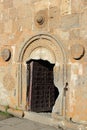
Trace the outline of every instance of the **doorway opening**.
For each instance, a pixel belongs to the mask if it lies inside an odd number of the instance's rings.
[[[31,60],[27,62],[27,95],[28,109],[29,111],[38,112],[52,112],[52,109],[59,94],[59,92],[57,88],[55,87],[54,83],[54,79],[53,70],[54,64],[50,64],[48,61],[42,60]]]

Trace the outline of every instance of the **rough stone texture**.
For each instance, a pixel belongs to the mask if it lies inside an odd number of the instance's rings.
[[[48,125],[44,125],[40,123],[35,122],[25,119],[11,118],[1,121],[0,122],[0,129],[3,130],[7,129],[8,130],[13,130],[11,129],[16,130],[20,130],[18,129],[25,130],[23,129],[29,130],[27,129],[34,130],[39,130],[37,129],[42,130],[60,130],[62,129],[58,129],[54,127]]]
[[[33,56],[33,59],[40,59],[47,60],[51,63],[55,63],[54,72],[54,82],[59,90],[59,96],[55,104],[54,108],[56,109],[52,112],[58,113],[64,117],[66,116],[67,120],[71,119],[76,122],[87,122],[87,93],[87,63],[87,1],[85,0],[27,0],[0,0],[0,89],[0,104],[9,105],[14,108],[18,107],[25,110],[26,104],[27,106],[26,97],[27,86],[26,81],[26,61],[31,59]],[[74,59],[71,53],[71,49],[74,44],[80,44],[84,49],[84,55],[79,59]],[[8,61],[4,61],[1,55],[2,49],[9,49],[11,52],[11,59]],[[40,11],[44,13],[39,15],[46,17],[45,19],[44,26],[41,25],[37,26],[35,19]],[[67,82],[68,84],[68,91],[64,92],[65,88]],[[78,50],[78,55],[82,55],[80,50]],[[77,56],[76,51],[72,53],[76,53]]]

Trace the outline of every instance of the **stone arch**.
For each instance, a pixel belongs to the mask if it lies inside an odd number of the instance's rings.
[[[63,97],[63,90],[65,85],[66,79],[66,62],[67,60],[65,51],[63,46],[62,43],[52,36],[47,34],[40,34],[36,35],[31,38],[25,43],[24,44],[21,49],[19,53],[18,62],[19,62],[19,66],[18,81],[18,87],[19,93],[18,91],[19,99],[19,106],[20,104],[24,106],[26,103],[26,62],[32,59],[41,59],[49,61],[51,63],[55,64],[54,71],[54,82],[56,86],[61,86],[59,87],[60,97],[59,95],[60,100],[58,100],[53,109],[53,112],[59,112],[61,114],[62,114],[63,99],[62,95]],[[58,71],[60,76],[58,78],[58,73],[57,73]],[[59,107],[59,111],[57,109],[57,107]],[[48,56],[44,54],[46,54],[47,52]],[[25,92],[25,94],[22,93]]]
[[[32,42],[36,41],[34,40],[42,39],[46,39],[53,42],[54,43],[58,44],[58,45],[61,49],[63,56],[64,59],[63,60],[65,64],[67,61],[67,59],[66,52],[65,52],[63,44],[57,39],[54,37],[48,34],[38,34],[32,37],[27,41],[25,41],[27,42],[23,44],[21,49],[19,53],[18,60],[18,62],[21,62],[23,59],[22,60],[23,56],[23,55],[27,47],[31,44],[32,44]]]

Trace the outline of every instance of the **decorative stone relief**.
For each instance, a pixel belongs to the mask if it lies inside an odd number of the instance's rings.
[[[4,61],[9,61],[11,57],[11,51],[8,49],[4,49],[1,53],[1,55]]]
[[[41,26],[41,28],[45,26],[48,20],[47,18],[47,14],[46,10],[41,10],[36,14],[35,18],[34,22],[35,20],[35,25],[40,28]]]
[[[82,45],[78,44],[75,44],[71,46],[71,54],[74,59],[77,60],[81,59],[84,55],[85,51],[84,47]]]

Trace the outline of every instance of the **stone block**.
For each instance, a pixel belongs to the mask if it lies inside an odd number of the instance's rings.
[[[83,4],[82,0],[79,0],[79,3],[78,0],[72,0],[71,7],[72,5],[72,13],[80,13],[83,8]]]
[[[52,6],[54,7],[50,7],[49,10],[49,26],[50,28],[54,28],[58,27],[59,21],[59,8],[58,10],[57,6]]]
[[[1,35],[4,31],[4,23],[0,22],[0,33]]]
[[[10,8],[9,11],[9,18],[13,20],[15,20],[18,14],[18,12],[16,8]]]
[[[3,5],[4,3],[4,9],[11,8],[13,7],[13,0],[4,0]]]
[[[12,20],[10,20],[5,23],[4,24],[4,32],[7,33],[12,33]]]
[[[61,21],[60,24],[61,22],[60,26],[63,30],[67,30],[73,28],[78,28],[79,26],[79,15],[77,14],[73,15],[69,15],[61,17]]]

